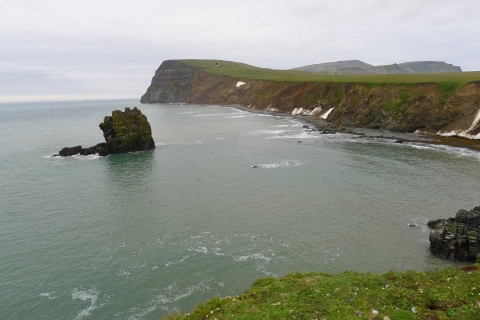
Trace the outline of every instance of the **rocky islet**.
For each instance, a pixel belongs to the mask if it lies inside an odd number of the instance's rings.
[[[125,111],[115,110],[112,112],[112,116],[105,116],[104,121],[98,125],[103,132],[103,134],[106,142],[87,148],[83,148],[82,146],[66,147],[59,151],[58,156],[89,155],[97,154],[101,156],[106,156],[110,154],[114,154],[148,150],[156,148],[152,135],[152,130],[146,116],[136,107],[132,109],[126,107]]]

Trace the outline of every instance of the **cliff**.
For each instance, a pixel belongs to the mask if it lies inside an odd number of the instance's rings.
[[[441,135],[480,139],[480,72],[404,75],[387,75],[329,76],[296,71],[282,71],[258,68],[227,61],[201,60],[170,60],[163,62],[156,72],[151,84],[141,99],[141,103],[162,103],[177,102],[211,104],[237,104],[254,109],[271,110],[287,113],[298,112],[325,118],[334,126],[357,127],[380,129],[402,132],[413,132],[417,130]]]

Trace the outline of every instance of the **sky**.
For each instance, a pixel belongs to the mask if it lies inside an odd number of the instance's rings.
[[[155,0],[68,0],[0,0],[0,102],[51,100],[139,99],[149,85],[155,71],[165,59],[214,59],[236,61],[267,68],[288,69],[317,63],[357,59],[375,65],[427,60],[442,61],[460,66],[465,71],[480,71],[480,6],[477,0],[300,0],[293,1],[275,0],[177,0],[173,1]]]

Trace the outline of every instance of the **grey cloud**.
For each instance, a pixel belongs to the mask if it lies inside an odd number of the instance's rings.
[[[461,66],[465,70],[480,70],[478,21],[480,9],[475,0],[446,1],[442,0],[404,1],[356,0],[332,1],[300,0],[295,2],[246,0],[240,1],[217,0],[195,1],[182,0],[170,1],[138,0],[134,2],[122,0],[67,2],[44,0],[35,2],[18,0],[4,3],[0,12],[0,67],[3,86],[0,92],[33,93],[37,94],[57,92],[61,94],[102,93],[114,95],[120,92],[139,98],[147,86],[155,70],[163,60],[178,58],[208,58],[234,60],[264,67],[285,69],[315,63],[348,59],[358,59],[375,64],[400,62],[412,60],[441,60]],[[28,86],[21,86],[20,81],[29,82]]]

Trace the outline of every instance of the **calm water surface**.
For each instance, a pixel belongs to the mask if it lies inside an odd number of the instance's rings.
[[[453,216],[459,208],[470,209],[479,203],[480,153],[458,148],[412,144],[394,144],[386,141],[355,139],[347,135],[322,135],[303,131],[301,123],[291,118],[260,115],[218,106],[140,105],[135,101],[104,101],[13,104],[0,104],[0,276],[0,319],[155,319],[166,313],[178,310],[185,312],[210,297],[238,294],[247,289],[256,278],[267,276],[279,277],[296,270],[338,273],[344,270],[384,272],[395,270],[443,268],[452,264],[429,255],[427,220]],[[105,157],[98,156],[61,158],[50,157],[64,146],[90,146],[104,140],[98,125],[113,110],[136,105],[146,114],[151,124],[157,148],[153,151]],[[419,225],[414,228],[408,226],[411,222]]]

